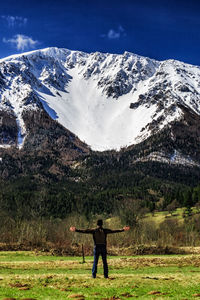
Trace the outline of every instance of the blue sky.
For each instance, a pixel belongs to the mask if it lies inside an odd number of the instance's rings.
[[[14,0],[2,0],[0,7],[0,57],[4,57],[10,55],[36,49],[54,46],[89,52],[93,52],[97,51],[115,53],[121,53],[128,51],[160,60],[172,58],[193,64],[200,65],[200,0],[151,0],[69,0],[33,0]]]

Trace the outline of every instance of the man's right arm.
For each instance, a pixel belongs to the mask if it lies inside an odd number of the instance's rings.
[[[75,227],[70,227],[70,231],[75,232],[89,234],[93,234],[94,233],[94,229],[89,229],[81,230],[83,229],[78,229]]]

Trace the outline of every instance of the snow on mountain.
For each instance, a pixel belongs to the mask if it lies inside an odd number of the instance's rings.
[[[30,110],[36,111],[44,108],[51,117],[76,135],[93,149],[101,151],[111,149],[116,149],[138,143],[144,140],[153,133],[160,130],[173,121],[181,119],[183,115],[180,104],[188,107],[196,113],[200,115],[200,68],[173,60],[161,61],[161,62],[127,52],[121,55],[98,53],[86,53],[55,48],[47,48],[9,57],[0,60],[0,110],[12,115],[16,118],[18,130],[17,145],[22,148],[27,132],[23,117],[24,112]],[[0,144],[7,147],[9,143],[5,140]]]

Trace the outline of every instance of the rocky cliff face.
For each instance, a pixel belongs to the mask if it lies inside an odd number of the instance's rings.
[[[0,60],[0,156],[4,159],[6,153],[18,157],[40,155],[50,155],[51,159],[49,170],[55,173],[64,172],[58,164],[64,166],[73,164],[75,160],[90,154],[91,149],[100,151],[125,148],[123,151],[132,153],[132,149],[140,149],[130,158],[132,163],[149,161],[150,160],[199,167],[200,161],[199,149],[200,143],[200,68],[177,61],[169,60],[161,62],[126,52],[121,55],[97,53],[86,53],[55,48],[48,48],[6,58]],[[162,138],[167,133],[167,141]],[[52,163],[56,160],[56,166]]]

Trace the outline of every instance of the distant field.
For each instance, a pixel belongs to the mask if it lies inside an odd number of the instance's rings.
[[[169,219],[174,219],[178,220],[179,223],[182,224],[184,220],[183,216],[185,208],[178,208],[175,210],[171,212],[173,213],[169,213],[168,211],[155,212],[152,214],[150,213],[146,214],[145,219],[147,221],[153,221],[158,225],[164,221],[164,220]],[[192,215],[199,215],[199,213],[195,207],[193,207],[192,210]]]
[[[108,299],[112,300],[127,299],[184,299],[196,299],[200,298],[200,255],[147,256],[127,257],[109,257],[109,261],[110,279],[104,279],[102,275],[102,264],[99,265],[98,276],[95,280],[91,278],[92,257],[86,257],[86,263],[82,265],[82,259],[79,257],[63,257],[47,256],[30,252],[0,252],[0,299],[10,298],[17,299],[59,300],[68,299]]]
[[[154,221],[157,226],[158,226],[164,221],[167,219],[177,219],[181,224],[183,221],[183,210],[184,209],[180,208],[176,210],[171,214],[168,211],[156,212],[153,214],[148,213],[145,218],[146,221]]]

